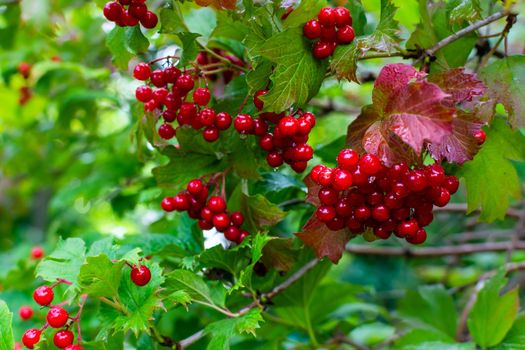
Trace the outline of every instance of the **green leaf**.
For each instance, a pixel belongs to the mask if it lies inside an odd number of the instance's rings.
[[[167,298],[167,301],[172,303],[176,305],[179,304],[183,305],[186,309],[188,304],[190,304],[192,300],[191,297],[186,291],[182,290],[177,290],[169,295]]]
[[[477,344],[483,348],[499,344],[505,337],[511,328],[517,315],[519,308],[519,292],[517,287],[501,295],[502,288],[506,285],[505,270],[502,269],[499,273],[486,282],[485,286],[479,293],[475,304],[470,313],[467,324],[472,337]]]
[[[125,29],[125,33],[126,45],[127,49],[133,54],[138,55],[138,54],[146,52],[149,46],[149,42],[147,38],[143,34],[139,26],[135,26],[133,27],[129,27]]]
[[[468,343],[456,343],[436,342],[429,342],[424,342],[414,345],[408,345],[404,347],[403,346],[403,350],[459,350],[476,350],[475,344],[470,342]]]
[[[160,33],[175,34],[181,32],[188,32],[189,30],[184,21],[184,17],[183,16],[178,2],[170,1],[167,7],[162,8],[160,11],[160,20],[161,26]]]
[[[145,36],[142,33],[139,26],[123,28],[124,27],[115,26],[108,34],[106,40],[106,45],[113,56],[113,63],[119,68],[125,70],[127,69],[129,60],[134,56],[140,53],[146,52],[149,46],[149,42]]]
[[[9,310],[8,306],[4,301],[0,300],[0,350],[12,350],[14,347],[14,340],[12,326],[12,318],[13,314]]]
[[[109,298],[117,296],[120,284],[120,276],[124,262],[119,262],[113,263],[105,254],[93,257],[88,257],[85,264],[81,267],[78,279],[80,287],[83,288],[83,292],[89,294],[90,296],[109,297]]]
[[[72,288],[77,288],[78,284],[77,280],[81,267],[84,263],[86,250],[84,241],[79,238],[69,238],[65,240],[60,239],[55,250],[45,258],[43,260],[37,267],[36,272],[37,276],[42,277],[45,281],[52,282],[56,282],[59,277],[73,283]]]
[[[178,64],[181,68],[187,65],[187,64],[195,59],[200,50],[200,48],[198,44],[197,39],[201,35],[194,33],[183,32],[178,34],[179,39],[181,40],[182,46],[182,54],[180,58],[180,63]]]
[[[517,318],[512,327],[503,340],[494,350],[521,350],[525,349],[525,314],[520,314]]]
[[[235,20],[230,16],[228,12],[224,11],[221,11],[216,13],[217,19],[217,24],[212,33],[210,37],[216,38],[218,37],[230,39],[242,42],[246,36],[250,33],[250,28],[246,24],[241,21]]]
[[[251,70],[246,74],[246,81],[248,85],[249,89],[249,95],[254,95],[256,91],[262,90],[266,88],[268,84],[270,76],[273,70],[273,65],[271,61],[264,59],[258,64]]]
[[[503,119],[495,119],[490,127],[486,130],[487,140],[472,161],[465,162],[457,175],[466,179],[468,211],[471,212],[479,208],[481,209],[480,220],[491,222],[498,219],[503,219],[509,206],[509,199],[521,199],[521,185],[516,169],[511,161],[525,161],[525,137],[518,131],[512,131]]]
[[[415,325],[421,325],[439,330],[453,339],[456,333],[457,317],[457,313],[454,302],[450,294],[441,286],[426,286],[413,290],[407,290],[405,297],[401,301],[399,307],[400,314]]]
[[[479,76],[486,84],[488,88],[488,95],[489,99],[486,104],[482,106],[481,111],[485,119],[491,120],[494,116],[497,103],[502,103],[509,115],[509,123],[514,127],[525,127],[525,105],[523,102],[525,98],[525,55],[518,55],[498,60],[482,69]]]
[[[403,350],[411,346],[418,346],[424,343],[434,343],[441,342],[446,343],[454,341],[451,337],[436,329],[432,328],[422,329],[416,328],[409,331],[396,340],[394,348],[396,350]]]
[[[260,328],[260,323],[264,321],[261,314],[261,310],[257,308],[251,310],[239,317],[217,321],[210,324],[204,329],[205,333],[211,336],[211,340],[207,348],[209,350],[230,349],[229,341],[233,336],[242,334],[243,333],[249,333],[255,336],[256,329]]]
[[[167,290],[182,290],[190,296],[192,301],[201,304],[214,308],[220,307],[224,307],[225,299],[225,291],[224,287],[218,287],[212,291],[201,276],[189,271],[183,270],[174,270],[166,276],[166,285]]]
[[[373,322],[375,323],[364,324],[354,328],[350,334],[350,338],[357,343],[366,345],[371,346],[380,343],[389,339],[395,334],[395,328],[380,322]]]
[[[450,12],[450,18],[451,22],[455,23],[470,22],[480,19],[482,10],[480,5],[479,0],[454,0],[448,6],[453,8]]]
[[[259,48],[259,53],[276,64],[275,70],[271,77],[273,85],[269,93],[262,97],[267,111],[280,112],[285,110],[294,105],[301,106],[307,103],[312,97],[316,95],[324,79],[327,65],[327,60],[320,61],[314,58],[311,52],[311,44],[303,37],[301,28],[292,28],[275,35],[262,44]]]
[[[297,8],[294,9],[286,19],[283,24],[283,28],[288,28],[301,26],[302,27],[305,23],[313,18],[317,17],[317,15],[322,8],[327,6],[327,0],[302,0]]]

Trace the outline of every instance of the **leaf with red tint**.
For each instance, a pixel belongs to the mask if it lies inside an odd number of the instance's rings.
[[[473,135],[480,130],[484,123],[478,119],[473,114],[462,111],[461,110],[452,122],[453,130],[452,134],[446,136],[438,143],[433,143],[428,145],[428,149],[434,159],[441,161],[445,159],[449,162],[461,164],[469,160],[473,159],[474,155],[478,152],[480,147],[476,139]]]
[[[384,67],[381,71],[375,82],[372,94],[373,104],[376,110],[380,111],[385,108],[391,101],[395,101],[397,95],[401,93],[407,86],[410,82],[422,80],[426,75],[426,73],[420,72],[410,65],[402,64],[391,64]]]
[[[215,8],[220,9],[232,10],[236,9],[236,0],[195,0],[196,4],[200,6],[211,6]]]
[[[433,74],[428,77],[428,81],[440,86],[443,91],[451,95],[450,98],[454,105],[461,103],[472,101],[475,97],[479,97],[484,95],[486,91],[486,87],[483,82],[478,79],[475,74],[466,73],[464,68],[456,68],[449,70]]]
[[[328,257],[333,263],[337,263],[340,259],[345,249],[346,244],[353,235],[348,230],[332,231],[326,227],[324,223],[320,221],[313,215],[303,228],[302,232],[296,234],[305,244],[313,249],[319,258]]]
[[[307,195],[305,201],[317,207],[321,205],[318,195],[320,190],[320,185],[314,182],[309,173],[304,179],[304,183],[306,184],[307,188]]]

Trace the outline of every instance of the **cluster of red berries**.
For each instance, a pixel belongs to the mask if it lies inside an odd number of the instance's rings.
[[[354,40],[355,36],[354,30],[352,26],[352,18],[349,10],[344,7],[333,8],[327,7],[320,10],[318,15],[318,19],[311,20],[306,23],[303,28],[303,33],[305,37],[311,40],[317,40],[314,44],[312,49],[314,57],[318,59],[324,59],[332,55],[338,44],[344,45],[349,44]]]
[[[20,74],[21,74],[25,81],[25,83],[20,89],[19,105],[23,106],[24,105],[31,99],[32,95],[28,82],[30,76],[31,70],[31,65],[26,62],[22,62],[18,65],[17,69]]]
[[[78,344],[73,344],[74,338],[74,334],[69,329],[73,324],[79,320],[79,314],[75,317],[70,317],[69,312],[59,305],[51,305],[55,296],[53,288],[61,283],[70,283],[62,280],[50,286],[41,286],[34,291],[33,297],[36,303],[44,307],[49,308],[46,318],[46,324],[40,329],[34,328],[27,330],[23,335],[22,342],[27,348],[32,349],[40,340],[42,332],[49,327],[56,329],[60,329],[53,335],[53,342],[56,347],[60,349],[71,350],[84,350],[80,343],[81,339],[78,339]],[[33,316],[33,308],[26,306],[19,309],[19,314],[22,319],[27,320]]]
[[[294,114],[287,115],[284,113],[276,113],[270,112],[260,113],[258,119],[246,114],[241,114],[236,117],[234,121],[234,128],[241,134],[251,134],[259,137],[259,145],[264,151],[268,152],[266,159],[268,165],[275,168],[280,166],[285,162],[291,166],[294,171],[301,173],[306,169],[308,161],[313,158],[313,149],[307,143],[311,129],[314,127],[316,122],[314,114],[309,112],[298,111]],[[263,111],[264,104],[260,97],[268,93],[268,90],[260,90],[255,94],[254,103],[259,112]]]
[[[240,212],[236,212],[228,213],[226,201],[223,197],[212,195],[208,199],[210,182],[206,183],[199,179],[193,179],[187,185],[186,190],[182,191],[173,197],[167,197],[162,200],[161,207],[167,212],[177,211],[181,212],[186,211],[190,218],[198,220],[199,227],[203,230],[210,230],[214,228],[218,231],[223,233],[227,240],[240,244],[249,234],[249,232],[240,228],[244,222],[244,215]]]
[[[195,88],[195,80],[191,75],[182,73],[179,69],[173,66],[152,71],[147,63],[140,63],[134,69],[133,74],[136,79],[147,82],[147,85],[139,86],[136,90],[136,97],[138,101],[143,102],[145,111],[151,112],[157,109],[161,111],[164,122],[158,129],[159,136],[167,140],[176,136],[176,130],[171,124],[176,120],[180,126],[188,125],[197,130],[202,130],[203,138],[210,143],[219,139],[220,131],[228,129],[232,122],[231,116],[224,112],[217,113],[214,109],[205,107],[211,101],[211,94],[209,88]],[[192,90],[193,103],[185,101]],[[154,90],[149,86],[150,84],[157,88]]]
[[[217,56],[211,54],[205,51],[202,51],[197,55],[196,62],[199,66],[204,67],[212,68],[220,65],[221,61],[218,56],[222,57],[226,59],[232,64],[241,67],[245,67],[245,62],[239,58],[233,55],[227,53],[223,50],[216,48],[212,50]],[[206,74],[206,77],[212,81],[216,81],[221,75],[224,83],[226,84],[230,82],[238,71],[233,69],[228,69],[221,72],[220,76],[219,73],[214,73]]]
[[[114,22],[119,26],[124,27],[132,27],[138,25],[140,23],[144,28],[151,29],[157,26],[158,18],[156,14],[148,10],[145,0],[119,0],[117,1],[111,1],[105,4],[103,12],[107,20]]]
[[[354,233],[362,233],[368,228],[373,229],[375,236],[386,240],[392,233],[414,244],[421,244],[426,240],[427,234],[424,228],[433,221],[433,206],[444,207],[458,188],[459,182],[455,176],[446,176],[442,167],[437,163],[418,169],[411,169],[405,162],[388,167],[384,166],[376,155],[370,154],[360,156],[353,149],[342,149],[337,158],[337,167],[332,169],[322,165],[315,166],[310,173],[311,179],[320,186],[318,197],[320,204],[315,215],[331,230],[336,231],[347,228]]]

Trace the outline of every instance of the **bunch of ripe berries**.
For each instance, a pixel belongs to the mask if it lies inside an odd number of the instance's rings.
[[[155,27],[158,23],[158,18],[156,14],[149,10],[144,0],[120,0],[116,1],[111,1],[105,4],[103,12],[107,20],[114,22],[119,26],[124,27],[134,27],[140,23],[144,28],[151,29]]]

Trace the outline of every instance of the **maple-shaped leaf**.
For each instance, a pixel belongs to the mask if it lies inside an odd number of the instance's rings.
[[[373,105],[364,107],[360,116],[349,126],[347,144],[355,146],[361,143],[361,147],[356,148],[378,155],[388,166],[403,159],[412,164],[415,158],[414,154],[419,155],[427,143],[438,143],[446,136],[452,134],[452,121],[456,109],[444,100],[450,96],[436,85],[425,80],[426,74],[418,71],[411,66],[403,64],[392,64],[384,67],[377,78],[372,95]]]
[[[346,244],[353,235],[346,229],[338,231],[331,231],[326,225],[326,224],[317,219],[314,214],[305,225],[302,230],[303,231],[296,234],[305,244],[313,249],[319,258],[328,257],[332,262],[337,263],[340,259],[345,249]]]
[[[428,76],[428,81],[440,86],[442,90],[451,95],[450,97],[452,104],[458,104],[472,101],[475,97],[479,97],[484,95],[486,91],[486,85],[473,74],[467,73],[464,68],[456,68],[450,70],[442,71]]]
[[[306,184],[307,188],[307,195],[305,199],[306,202],[311,204],[315,206],[319,206],[322,204],[321,203],[318,197],[319,192],[321,188],[311,177],[309,173],[304,179],[304,183]]]
[[[234,10],[236,7],[236,0],[195,0],[195,3],[200,6],[211,6],[217,9]]]
[[[453,131],[450,135],[445,136],[439,143],[433,144],[429,144],[427,147],[434,159],[441,161],[446,159],[448,162],[462,164],[467,161],[473,159],[474,155],[479,151],[480,147],[477,140],[474,136],[474,134],[481,130],[484,123],[473,114],[462,111],[460,111],[452,121]]]

